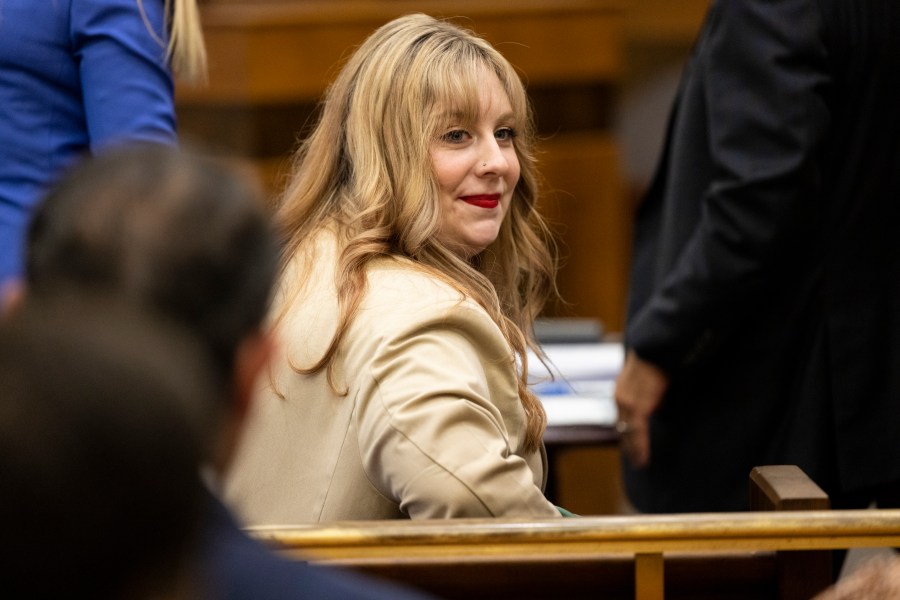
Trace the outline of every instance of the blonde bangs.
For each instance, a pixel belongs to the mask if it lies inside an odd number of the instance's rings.
[[[518,127],[525,127],[527,135],[531,133],[531,117],[526,95],[517,74],[496,50],[477,38],[466,38],[457,36],[438,39],[429,52],[420,52],[418,61],[431,67],[422,69],[425,103],[421,108],[438,119],[449,115],[461,119],[464,124],[477,121],[479,110],[479,90],[482,84],[481,78],[485,72],[496,75],[508,98]],[[435,136],[439,131],[431,131]]]

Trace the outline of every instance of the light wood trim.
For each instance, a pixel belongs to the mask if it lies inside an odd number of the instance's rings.
[[[317,526],[267,527],[251,529],[254,535],[289,552],[321,558],[447,557],[564,555],[610,553],[698,552],[748,550],[796,550],[900,546],[900,509],[817,511],[616,516],[538,521],[487,519],[443,521],[351,522]]]

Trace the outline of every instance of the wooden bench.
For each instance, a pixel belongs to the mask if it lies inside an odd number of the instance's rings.
[[[824,493],[788,466],[754,471],[756,492],[774,510],[763,512],[668,515],[636,515],[529,521],[502,519],[474,519],[447,521],[351,522],[309,526],[254,528],[254,534],[289,555],[321,564],[350,567],[426,590],[444,598],[642,598],[808,598],[830,582],[830,561],[823,561],[789,560],[806,551],[845,548],[895,546],[900,544],[900,510],[837,511],[803,509],[799,511],[776,510],[795,502],[827,503]],[[796,494],[804,489],[813,493],[802,499]]]

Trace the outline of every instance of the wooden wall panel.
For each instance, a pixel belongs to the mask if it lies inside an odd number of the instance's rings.
[[[337,63],[379,26],[396,17],[413,11],[453,20],[476,31],[497,46],[512,63],[521,69],[528,83],[580,83],[618,78],[622,73],[621,14],[616,0],[519,0],[515,3],[492,0],[449,0],[376,2],[353,0],[270,2],[249,2],[212,3],[204,7],[202,16],[210,60],[209,85],[195,88],[182,85],[178,91],[181,103],[315,101],[336,73]]]
[[[622,331],[630,250],[631,208],[625,197],[616,143],[610,135],[601,133],[579,132],[556,136],[543,142],[542,172],[549,183],[542,211],[551,221],[561,240],[562,267],[557,280],[565,303],[551,308],[550,313],[559,316],[593,317],[602,321],[607,331]]]

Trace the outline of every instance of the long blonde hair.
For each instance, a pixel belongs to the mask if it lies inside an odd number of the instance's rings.
[[[464,29],[419,13],[392,20],[372,34],[350,58],[326,94],[319,123],[295,155],[294,175],[276,213],[276,225],[284,246],[284,268],[301,251],[309,251],[310,241],[322,228],[334,228],[341,248],[337,269],[339,319],[336,333],[322,358],[313,367],[296,369],[305,374],[326,368],[333,388],[332,367],[337,349],[366,292],[366,265],[377,256],[407,257],[413,265],[443,280],[482,306],[495,322],[519,360],[518,390],[527,418],[525,449],[538,449],[547,422],[543,407],[527,386],[527,347],[540,353],[532,335],[533,322],[554,289],[556,263],[549,231],[535,208],[538,184],[533,152],[534,126],[525,90],[515,70],[490,44]],[[484,68],[497,76],[509,99],[516,121],[515,147],[522,172],[497,239],[485,251],[466,261],[436,239],[440,224],[439,191],[430,156],[430,146],[443,124],[439,120],[448,107],[474,120],[478,112],[478,79]]]
[[[165,0],[164,10],[169,41],[166,48],[166,55],[174,73],[186,81],[197,82],[205,81],[207,73],[207,58],[197,0]],[[146,16],[142,0],[137,0],[140,11],[152,35],[156,35]]]

